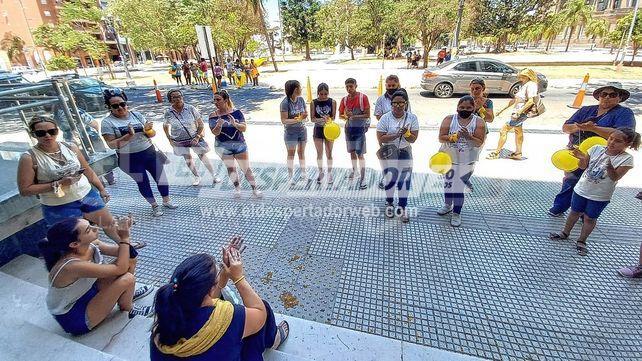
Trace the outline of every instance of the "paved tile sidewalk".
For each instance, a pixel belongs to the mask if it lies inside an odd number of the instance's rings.
[[[241,234],[249,245],[244,257],[248,276],[259,294],[270,302],[276,312],[429,346],[491,359],[633,360],[642,356],[642,280],[624,280],[615,273],[617,268],[635,262],[642,236],[640,202],[632,198],[638,190],[620,187],[589,241],[589,256],[576,256],[573,243],[548,241],[547,232],[560,229],[563,219],[549,218],[544,212],[560,184],[519,180],[475,178],[475,192],[465,200],[462,228],[454,229],[433,211],[441,204],[441,193],[429,192],[440,181],[436,175],[415,174],[412,183],[428,187],[413,190],[409,203],[418,213],[407,226],[382,216],[383,193],[374,186],[363,192],[351,189],[343,180],[347,170],[338,169],[334,186],[300,183],[291,191],[285,184],[285,167],[268,164],[253,164],[266,196],[263,200],[251,200],[249,189],[240,200],[232,200],[228,184],[221,188],[172,186],[173,200],[180,208],[153,219],[131,180],[119,171],[117,185],[113,186],[111,208],[117,215],[132,211],[138,219],[133,238],[148,241],[139,261],[139,279],[149,282],[165,282],[176,265],[188,255],[203,251],[215,254],[231,235]],[[370,212],[357,215],[314,213],[319,206],[340,212],[351,209]],[[175,184],[183,166],[173,161],[171,182]],[[373,186],[378,174],[369,169]]]

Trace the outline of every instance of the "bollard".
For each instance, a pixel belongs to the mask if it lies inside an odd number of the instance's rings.
[[[306,88],[307,102],[308,104],[312,102],[312,92],[310,78],[308,75],[307,80],[307,90]]]
[[[155,79],[153,79],[153,82],[155,91],[156,99],[157,103],[162,103],[163,101],[160,91],[158,88],[157,83]]]
[[[216,78],[213,77],[212,80],[211,84],[211,88],[213,92],[213,93],[217,93],[218,91],[216,82]]]
[[[582,105],[586,92],[589,79],[590,76],[588,72],[584,77],[581,85],[580,89],[577,94],[572,105],[568,105],[568,107],[576,109],[579,109]]]
[[[377,91],[377,96],[380,97],[383,93],[383,79],[381,74],[380,76]]]

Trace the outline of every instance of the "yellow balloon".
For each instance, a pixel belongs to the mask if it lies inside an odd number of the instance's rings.
[[[556,151],[551,157],[551,160],[554,166],[559,169],[568,172],[574,171],[579,168],[579,159],[572,155],[572,151],[567,149],[565,149]]]
[[[331,140],[336,140],[340,135],[341,130],[339,125],[336,123],[332,121],[330,121],[324,125],[323,132],[326,139]]]
[[[586,154],[590,148],[591,148],[596,145],[600,145],[605,146],[607,145],[607,140],[601,137],[597,136],[593,136],[588,138],[581,142],[579,146],[579,150]]]
[[[429,161],[429,166],[432,171],[439,174],[444,174],[448,172],[452,167],[452,161],[451,157],[448,153],[442,152],[438,152],[431,157]]]

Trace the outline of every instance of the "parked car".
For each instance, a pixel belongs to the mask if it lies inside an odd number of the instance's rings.
[[[90,77],[79,76],[76,74],[70,74],[64,75],[53,76],[52,79],[57,79],[64,78],[68,80],[69,87],[73,95],[78,107],[83,109],[90,113],[95,112],[101,112],[105,110],[105,107],[103,97],[103,91],[112,87],[103,82]],[[53,88],[50,92],[46,93],[53,93]]]
[[[520,86],[517,77],[519,70],[514,67],[496,59],[466,57],[443,63],[438,66],[426,69],[422,75],[421,86],[424,90],[434,93],[434,95],[440,98],[446,98],[450,97],[454,94],[469,93],[469,82],[475,78],[481,78],[485,80],[487,92],[490,94],[507,94],[512,97],[516,94]],[[541,73],[537,73],[538,79],[539,92],[542,93],[547,90],[548,82],[547,78]]]

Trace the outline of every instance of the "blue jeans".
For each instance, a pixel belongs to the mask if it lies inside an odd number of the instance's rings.
[[[383,174],[385,180],[387,174],[391,172],[391,177],[387,184],[384,184],[384,188],[386,193],[386,204],[393,204],[394,200],[395,185],[398,191],[399,207],[404,209],[407,205],[408,194],[410,189],[412,173],[412,155],[410,147],[407,148],[399,150],[399,155],[398,159],[384,160],[385,167]],[[389,166],[385,163],[391,163]]]
[[[169,195],[169,188],[168,183],[163,173],[163,163],[157,156],[154,146],[151,146],[141,152],[131,153],[122,153],[118,155],[118,166],[133,179],[137,183],[139,191],[150,204],[154,203],[155,199],[151,188],[148,173],[152,176],[157,185],[157,189],[163,198]]]
[[[553,205],[549,210],[552,214],[560,214],[568,210],[571,206],[571,201],[575,185],[577,184],[584,171],[583,169],[578,169],[574,171],[565,175],[562,184],[562,189],[555,197]]]

